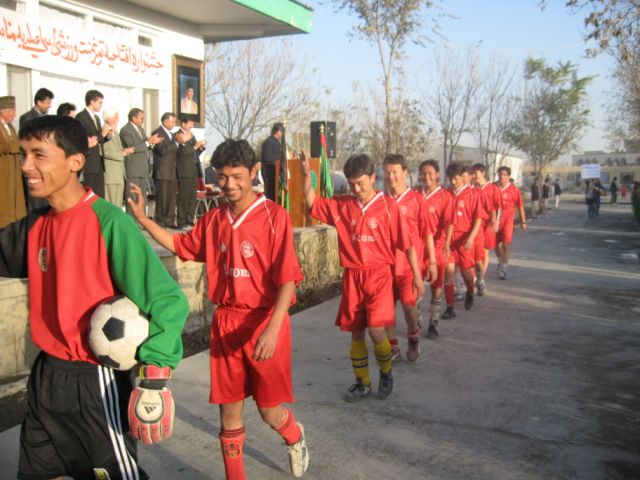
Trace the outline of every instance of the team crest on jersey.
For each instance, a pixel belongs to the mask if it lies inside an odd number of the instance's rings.
[[[458,206],[461,208],[463,208],[465,204],[463,200],[461,200],[458,202]]]
[[[429,210],[431,214],[435,214],[436,213],[436,209],[435,206],[429,206]]]
[[[38,263],[40,267],[43,272],[47,272],[48,270],[48,252],[46,247],[43,247],[39,250],[38,255]]]
[[[405,215],[407,214],[407,210],[406,206],[402,205],[399,208],[402,214]]]
[[[94,475],[96,480],[110,480],[110,477],[108,471],[104,468],[94,468],[93,471],[94,471]]]
[[[351,226],[355,226],[356,224],[356,222],[353,218],[351,221]]]
[[[249,242],[245,240],[241,242],[240,246],[243,257],[248,258],[249,258],[254,255],[255,251],[253,245]]]
[[[220,249],[222,253],[226,253],[227,249],[227,247],[225,243],[223,242],[221,242],[220,247]]]
[[[372,229],[376,229],[378,226],[378,222],[376,218],[371,218],[367,221],[367,225]]]

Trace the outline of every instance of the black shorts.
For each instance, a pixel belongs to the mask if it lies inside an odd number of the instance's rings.
[[[117,371],[103,366],[82,362],[69,362],[40,352],[34,363],[28,383],[28,407],[21,430],[18,478],[28,480],[49,479],[60,476],[70,476],[77,480],[103,478],[133,480],[148,479],[147,474],[137,466],[136,441],[128,430],[127,413],[128,400],[133,386],[131,372]]]

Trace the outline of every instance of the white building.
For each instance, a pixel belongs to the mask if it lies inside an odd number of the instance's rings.
[[[204,59],[205,43],[310,32],[312,9],[294,0],[183,0],[179,1],[121,0],[98,1],[94,0],[67,1],[57,0],[0,0],[0,95],[15,95],[18,116],[32,108],[34,94],[41,87],[49,88],[55,95],[50,113],[55,113],[57,106],[64,102],[74,103],[79,111],[84,108],[84,95],[88,89],[97,89],[105,96],[103,107],[118,109],[122,125],[126,121],[129,108],[137,107],[145,110],[145,129],[150,131],[159,125],[159,116],[166,111],[175,111],[178,85],[175,64],[177,58],[185,57],[198,63]],[[203,81],[196,95],[204,96]]]

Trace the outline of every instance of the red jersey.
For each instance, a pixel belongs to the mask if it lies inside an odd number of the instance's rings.
[[[490,224],[491,212],[497,212],[502,209],[502,199],[500,190],[495,183],[488,182],[481,186],[475,187],[475,191],[479,194],[479,198],[480,206],[483,212],[483,217],[485,220],[482,225],[486,227]]]
[[[454,232],[471,232],[474,222],[478,218],[482,218],[483,214],[480,206],[479,197],[475,192],[473,188],[465,185],[459,190],[454,192],[453,205],[449,224],[454,225]]]
[[[336,228],[338,235],[339,253],[341,265],[346,268],[355,269],[377,267],[394,264],[396,250],[406,251],[411,245],[411,240],[405,220],[400,214],[396,202],[382,192],[377,192],[374,196],[366,205],[362,205],[355,196],[349,195],[335,196],[330,199],[317,196],[309,213],[314,217]]]
[[[174,248],[181,259],[205,262],[208,284],[208,294],[214,305],[250,309],[271,309],[275,305],[278,290],[283,284],[293,281],[297,284],[304,279],[294,250],[292,224],[288,213],[280,206],[261,195],[236,218],[226,204],[207,213],[190,232],[174,235]]]
[[[425,247],[424,240],[429,231],[427,212],[424,198],[421,194],[408,187],[399,197],[395,198],[389,196],[390,199],[395,200],[400,212],[401,216],[405,219],[409,233],[411,243],[416,250],[418,265],[422,265]],[[395,269],[394,275],[399,276],[403,276],[411,274],[411,268],[406,255],[405,251],[396,250]]]
[[[509,216],[513,217],[515,212],[515,207],[522,208],[522,199],[520,191],[515,185],[509,182],[507,186],[503,188],[497,185],[501,192],[502,205],[502,209],[501,218]]]
[[[421,193],[425,199],[425,204],[427,211],[427,216],[429,224],[429,229],[433,234],[435,247],[443,246],[446,240],[446,228],[449,222],[453,200],[451,192],[439,186],[433,191],[429,193],[424,191]]]

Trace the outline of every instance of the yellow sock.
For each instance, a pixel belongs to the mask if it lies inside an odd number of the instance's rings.
[[[374,344],[374,350],[377,362],[380,369],[382,373],[389,373],[392,368],[392,361],[391,359],[392,355],[391,344],[388,338],[385,337],[385,339],[382,343],[378,344]]]
[[[370,385],[371,381],[370,380],[368,362],[368,352],[366,342],[365,340],[355,340],[351,339],[350,354],[352,363],[352,367],[355,375],[364,385]]]

